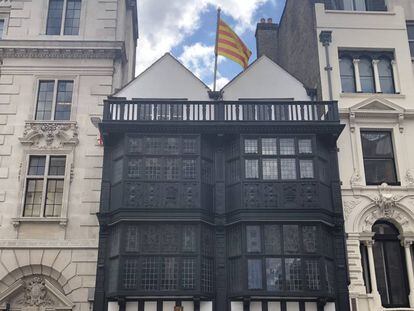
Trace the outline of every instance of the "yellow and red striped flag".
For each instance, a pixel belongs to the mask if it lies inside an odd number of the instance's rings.
[[[228,58],[241,65],[244,69],[248,66],[248,62],[250,57],[252,53],[247,47],[244,43],[234,31],[219,17],[217,35],[216,54],[221,55]]]

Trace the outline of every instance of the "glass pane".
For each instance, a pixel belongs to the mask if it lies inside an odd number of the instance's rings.
[[[148,158],[146,159],[145,160],[145,166],[146,178],[150,180],[159,180],[161,177],[161,159],[157,158]]]
[[[168,158],[170,159],[166,159],[165,174],[166,176],[164,177],[168,180],[175,180],[179,179],[180,175],[180,160],[178,159],[174,159]]]
[[[248,289],[261,289],[262,287],[262,261],[259,259],[249,259],[248,262]]]
[[[46,34],[49,35],[60,35],[62,19],[63,12],[64,0],[49,0],[48,16],[47,21],[47,25]]]
[[[61,213],[62,202],[63,194],[63,189],[64,181],[62,180],[48,180],[47,183],[46,199],[45,214],[46,217],[59,217]]]
[[[276,138],[263,138],[262,141],[262,154],[265,155],[276,155],[277,153],[277,142]]]
[[[196,250],[196,227],[191,225],[186,225],[184,226],[183,227],[183,251],[192,252]]]
[[[310,139],[299,139],[298,143],[299,151],[300,154],[312,154],[312,140]]]
[[[112,162],[112,182],[113,184],[118,182],[122,180],[123,172],[123,159],[119,159]]]
[[[285,261],[286,284],[286,289],[289,291],[298,291],[302,289],[301,270],[301,259],[299,258],[286,258]]]
[[[281,178],[287,180],[292,180],[297,178],[296,171],[296,160],[294,159],[281,159]]]
[[[283,155],[294,155],[295,153],[294,139],[280,139],[280,154]]]
[[[409,40],[414,40],[414,24],[407,24],[407,31]]]
[[[366,0],[366,10],[369,11],[387,11],[387,7],[385,1],[386,0]]]
[[[194,159],[190,159],[192,160],[185,159],[187,160],[182,160],[183,168],[183,178],[186,179],[195,179],[197,175],[196,172],[196,160]]]
[[[30,156],[29,165],[28,175],[44,175],[45,172],[45,168],[46,156]]]
[[[381,89],[382,93],[395,93],[393,75],[392,67],[391,62],[389,59],[381,58],[383,59],[379,59],[378,66],[378,70],[380,81]]]
[[[4,27],[4,20],[2,19],[0,19],[0,41],[3,37]]]
[[[263,165],[263,179],[268,180],[273,180],[278,179],[278,160],[276,159],[263,159],[262,163]]]
[[[163,140],[159,137],[147,137],[146,140],[146,154],[163,154],[162,141]]]
[[[258,164],[258,160],[245,160],[245,172],[246,178],[255,178],[255,179],[259,178]]]
[[[127,259],[125,262],[124,267],[123,284],[125,289],[135,289],[137,286],[137,281],[138,275],[137,277],[138,267],[138,259]]]
[[[366,5],[365,1],[367,0],[354,0],[355,5],[354,10],[359,11],[366,11]],[[379,0],[374,0],[377,1],[381,1]]]
[[[50,157],[49,170],[49,175],[61,176],[65,176],[66,157],[62,156],[52,156]]]
[[[385,182],[389,184],[396,184],[397,182],[395,168],[393,160],[371,159],[373,160],[364,160],[364,165],[366,181],[367,185],[379,185]]]
[[[299,226],[297,225],[285,225],[283,226],[284,246],[284,253],[287,254],[293,254],[298,253],[300,248],[299,233]]]
[[[264,228],[265,250],[266,254],[281,254],[282,250],[281,237],[281,229],[280,225],[265,225]]]
[[[23,215],[26,217],[36,217],[40,216],[41,205],[42,201],[43,183],[43,179],[36,180],[32,179],[27,179],[26,189],[25,202],[24,207],[24,211]]]
[[[133,137],[129,138],[128,139],[128,148],[130,153],[142,153],[143,151],[143,139],[141,138],[137,138]]]
[[[58,84],[57,97],[56,101],[55,116],[55,120],[70,120],[71,109],[73,92],[73,81],[59,81]]]
[[[143,169],[143,159],[137,158],[130,158],[128,161],[128,177],[131,178],[141,178],[145,177],[142,175],[144,174]]]
[[[317,230],[316,226],[304,226],[302,227],[303,239],[303,243],[304,251],[308,253],[312,253],[316,252]]]
[[[165,153],[175,155],[179,153],[179,139],[174,137],[168,137],[170,138],[166,138]]]
[[[361,83],[361,88],[362,92],[367,93],[375,93],[375,88],[373,71],[371,59],[361,58],[359,64],[360,79]]]
[[[410,49],[411,57],[414,57],[414,41],[410,41],[409,44]]]
[[[258,141],[255,139],[245,139],[244,142],[245,149],[245,153],[250,154],[254,154],[258,153]]]
[[[283,288],[283,277],[282,260],[279,258],[267,258],[266,261],[266,278],[267,290],[272,291],[281,291]]]
[[[210,294],[213,290],[213,260],[208,258],[203,258],[201,262],[201,290],[205,292],[210,292]]]
[[[128,226],[127,228],[126,247],[126,251],[129,252],[138,252],[140,249],[139,232],[139,228],[136,226]]]
[[[190,154],[198,153],[197,150],[198,152],[197,140],[192,138],[187,138],[183,139],[183,153],[192,153]]]
[[[196,278],[196,260],[192,258],[184,258],[182,262],[182,287],[185,289],[193,289],[195,288]]]
[[[320,288],[320,281],[319,262],[316,260],[305,260],[305,269],[306,285],[308,289],[313,290],[319,290]]]
[[[36,120],[51,120],[52,116],[53,97],[54,89],[54,81],[40,81],[39,83],[39,87],[37,103],[36,112],[36,117],[35,115]]]
[[[157,290],[158,286],[158,261],[156,257],[145,257],[142,259],[141,274],[141,285],[143,290],[146,291]]]
[[[353,60],[349,58],[341,58],[340,61],[340,71],[342,88],[342,92],[347,93],[355,93],[356,91],[355,84],[354,67]]]
[[[393,151],[391,139],[391,132],[378,132],[372,131],[374,132],[361,132],[361,136],[363,152],[364,157],[376,157],[380,158],[393,157]]]
[[[81,0],[67,0],[66,17],[65,15],[64,34],[67,35],[78,35],[79,33],[80,18],[81,8]]]
[[[261,252],[261,235],[260,226],[246,226],[246,234],[247,252]]]
[[[301,160],[299,161],[300,171],[300,178],[304,179],[309,178],[314,178],[314,171],[313,164],[313,160]]]
[[[161,283],[160,290],[176,290],[178,285],[178,258],[170,258],[166,257],[168,258],[163,258],[163,263],[161,269]]]

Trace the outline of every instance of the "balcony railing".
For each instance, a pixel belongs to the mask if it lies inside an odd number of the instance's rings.
[[[180,122],[200,122],[243,121],[250,122],[254,121],[269,122],[273,121],[282,122],[286,121],[315,122],[326,122],[339,121],[338,107],[336,102],[287,102],[271,101],[267,102],[233,101],[204,102],[196,101],[141,101],[129,100],[111,99],[104,102],[104,110],[103,121],[124,121],[147,122],[161,121]]]

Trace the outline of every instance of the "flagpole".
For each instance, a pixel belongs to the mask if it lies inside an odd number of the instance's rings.
[[[215,93],[216,89],[216,84],[217,72],[218,54],[218,39],[219,25],[221,9],[222,8],[218,7],[217,12],[217,24],[216,33],[215,52],[215,56],[214,75],[214,79],[213,90]]]

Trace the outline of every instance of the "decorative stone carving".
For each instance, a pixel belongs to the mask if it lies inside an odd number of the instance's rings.
[[[396,206],[396,202],[398,201],[398,197],[390,192],[389,186],[385,183],[378,187],[379,192],[379,196],[374,198],[373,200],[383,217],[384,217],[388,218],[392,216],[393,210]]]
[[[355,208],[357,206],[362,202],[359,200],[351,200],[349,201],[344,201],[344,216],[345,220],[347,220],[352,212]]]
[[[414,171],[410,169],[408,169],[405,178],[409,187],[414,187]]]
[[[27,122],[24,129],[23,137],[19,138],[22,144],[30,145],[39,149],[57,149],[61,148],[65,145],[78,145],[78,128],[76,123],[72,122],[52,122]]]
[[[356,169],[354,169],[353,175],[351,177],[350,181],[351,187],[361,186],[362,185],[361,181],[361,177],[359,171]]]
[[[34,278],[26,282],[25,287],[25,305],[32,306],[38,306],[50,304],[51,301],[48,301],[46,298],[47,292],[44,279],[40,277],[34,277]]]

